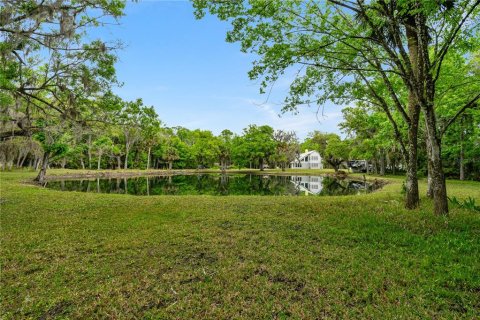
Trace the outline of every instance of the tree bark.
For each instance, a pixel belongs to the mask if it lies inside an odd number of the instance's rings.
[[[121,168],[121,156],[116,156],[117,160],[117,169],[120,170]]]
[[[426,142],[427,154],[427,190],[426,194],[428,198],[433,198],[433,185],[432,174],[433,168],[430,155],[432,153],[430,139],[427,138]],[[426,119],[425,121],[425,126],[427,126]]]
[[[385,153],[383,149],[380,152],[380,175],[383,176],[385,175]]]
[[[42,162],[41,168],[38,175],[37,176],[34,180],[40,183],[41,184],[43,184],[45,180],[46,172],[48,167],[49,157],[50,156],[49,152],[45,152],[43,157]]]
[[[429,140],[430,146],[429,162],[431,162],[431,168],[432,190],[434,202],[434,213],[438,215],[448,214],[448,200],[447,196],[446,185],[441,156],[441,139],[437,136],[436,121],[433,106],[425,106],[424,109],[427,127],[427,139]]]
[[[127,143],[126,147],[125,160],[124,164],[124,168],[125,170],[128,169],[128,160],[129,150],[129,146]]]
[[[408,110],[410,121],[408,129],[408,156],[406,160],[407,167],[406,178],[406,198],[405,207],[408,209],[413,209],[418,207],[420,201],[419,196],[417,170],[418,131],[420,111],[420,106],[417,99],[415,90],[420,86],[419,81],[420,70],[419,65],[419,42],[415,19],[413,16],[407,18],[405,26],[406,28],[407,44],[409,51],[409,58],[412,70],[412,74],[410,86],[408,89]]]
[[[461,180],[465,180],[464,158],[464,130],[462,126],[461,130],[460,145],[459,165],[459,179]]]
[[[148,147],[147,163],[146,170],[149,170],[150,163],[151,151],[151,147]]]
[[[408,154],[406,176],[406,200],[405,207],[408,209],[413,209],[418,207],[420,202],[418,185],[417,168],[418,164],[417,163],[418,154],[417,156],[418,146],[418,125],[419,111],[415,99],[411,96],[414,94],[409,94],[409,107],[411,111],[410,114],[412,115],[411,120],[410,126],[408,130]]]

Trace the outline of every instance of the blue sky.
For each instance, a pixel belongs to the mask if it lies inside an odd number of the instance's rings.
[[[192,129],[200,128],[213,131],[216,135],[226,128],[238,133],[249,124],[270,125],[276,129],[295,130],[300,138],[304,138],[308,132],[315,130],[338,132],[337,124],[341,119],[341,109],[336,106],[325,106],[324,116],[316,117],[317,108],[300,108],[298,115],[284,114],[280,116],[280,104],[287,93],[289,81],[288,77],[276,83],[269,98],[259,93],[259,84],[248,79],[247,73],[255,56],[239,52],[239,45],[225,42],[225,35],[230,25],[212,16],[207,16],[201,20],[196,20],[193,15],[193,9],[189,1],[142,1],[138,3],[129,3],[119,26],[109,26],[94,34],[104,39],[121,39],[127,47],[120,51],[117,72],[119,80],[124,82],[124,86],[115,90],[121,97],[128,100],[142,98],[146,105],[153,105],[166,126],[182,126]]]

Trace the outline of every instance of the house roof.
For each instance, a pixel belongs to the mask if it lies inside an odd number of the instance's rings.
[[[303,159],[308,156],[314,153],[319,153],[315,150],[310,150],[312,151],[305,152],[300,154],[298,158],[299,160]]]

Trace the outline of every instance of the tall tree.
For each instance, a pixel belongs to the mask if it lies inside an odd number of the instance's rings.
[[[221,170],[226,170],[229,164],[230,164],[232,153],[232,142],[233,132],[227,129],[226,129],[221,132],[221,133],[219,137],[219,158],[220,166]]]

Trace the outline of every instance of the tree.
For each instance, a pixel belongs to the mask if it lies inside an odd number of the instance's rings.
[[[126,2],[121,0],[88,1],[84,0],[73,1],[69,0],[33,0],[27,1],[3,0],[1,10],[0,31],[2,35],[1,56],[0,62],[2,78],[0,88],[15,101],[25,101],[29,110],[38,109],[59,117],[70,117],[76,120],[81,108],[94,93],[101,91],[100,88],[115,80],[115,71],[113,67],[116,57],[108,51],[118,48],[119,44],[108,45],[98,40],[87,42],[84,36],[87,30],[100,25],[109,18],[118,19],[122,14]],[[26,112],[15,135],[30,135],[33,123],[28,116],[34,112]],[[83,100],[83,105],[77,102]]]
[[[1,114],[14,125],[11,130],[0,130],[0,138],[12,136],[37,137],[44,149],[42,167],[37,178],[41,183],[44,179],[49,163],[61,154],[65,155],[65,147],[70,144],[53,141],[63,137],[73,126],[77,125],[84,126],[103,120],[105,113],[110,111],[109,106],[100,102],[110,89],[110,85],[116,81],[114,64],[116,60],[113,50],[121,46],[117,44],[110,45],[98,40],[88,41],[85,35],[90,28],[101,25],[104,19],[116,19],[121,16],[125,1],[109,0],[95,2],[82,0],[76,1],[64,0],[26,1],[6,0],[2,2],[0,25],[2,40],[0,47],[0,102]],[[62,161],[62,166],[67,162],[65,156]]]
[[[221,170],[226,170],[229,164],[230,164],[232,151],[232,142],[233,132],[227,129],[226,129],[221,132],[221,133],[219,137],[219,158],[220,166]]]
[[[309,133],[307,137],[303,143],[302,142],[302,147],[303,149],[314,150],[318,151],[322,156],[323,158],[325,155],[325,150],[327,146],[327,141],[332,137],[336,137],[337,135],[333,133],[326,133],[318,131],[314,131],[310,133]]]
[[[144,106],[141,99],[137,99],[136,101],[124,102],[120,102],[122,108],[117,117],[117,123],[120,127],[123,134],[123,138],[125,147],[125,154],[124,169],[128,169],[128,160],[129,154],[132,148],[142,137],[142,129],[144,129],[151,133],[159,128],[160,124],[158,117],[153,108]]]
[[[244,129],[243,148],[246,154],[247,158],[251,161],[257,161],[258,164],[261,171],[265,170],[264,169],[264,164],[265,160],[269,158],[275,151],[275,142],[273,138],[274,129],[267,125],[259,126],[255,125],[251,125]]]
[[[111,139],[109,137],[105,136],[100,136],[94,143],[94,148],[96,152],[97,156],[97,169],[100,170],[101,168],[101,161],[102,155],[106,152],[110,151],[113,147],[113,143]]]
[[[220,152],[219,147],[219,142],[216,138],[211,131],[205,130],[200,130],[198,129],[193,131],[193,144],[191,149],[192,153],[196,160],[196,164],[197,168],[202,168],[211,167],[216,159],[217,159]]]
[[[352,156],[359,157],[368,161],[373,160],[374,166],[374,170],[380,164],[380,175],[384,175],[386,167],[386,157],[389,153],[392,157],[396,157],[393,153],[398,149],[398,144],[395,140],[394,133],[385,113],[377,111],[373,106],[363,103],[361,103],[355,107],[347,107],[342,110],[344,120],[338,126],[353,139],[352,152]],[[405,128],[398,128],[403,136],[407,133]],[[394,114],[395,117],[399,115]]]
[[[350,150],[349,146],[348,141],[342,141],[339,136],[334,136],[330,137],[327,141],[327,145],[324,152],[325,157],[323,158],[334,168],[335,172],[338,172],[340,166],[343,162],[348,161]]]
[[[230,1],[224,2],[196,0],[194,4],[197,17],[201,18],[207,10],[224,20],[231,21],[233,28],[227,35],[227,41],[240,42],[242,51],[256,53],[259,57],[249,74],[252,79],[262,79],[262,91],[276,81],[289,68],[296,65],[302,68],[291,85],[284,110],[295,110],[299,104],[321,104],[328,100],[338,103],[362,101],[363,97],[357,94],[356,89],[360,86],[367,90],[377,106],[383,110],[391,123],[407,166],[407,187],[406,207],[410,209],[417,207],[419,202],[417,167],[418,132],[420,113],[424,112],[428,144],[428,153],[434,188],[434,211],[438,214],[448,213],[445,182],[440,154],[441,148],[441,137],[438,132],[436,109],[438,98],[434,93],[447,55],[457,47],[467,48],[471,42],[477,40],[479,0],[438,1],[434,0],[376,1],[345,1],[329,0],[324,4],[314,1]],[[408,129],[408,139],[404,141],[398,129],[398,124],[392,116],[392,109],[399,113]],[[458,106],[456,114],[460,114],[480,99],[480,93],[467,98],[465,104]],[[395,83],[401,83],[405,90],[395,91]]]
[[[296,157],[299,153],[299,146],[298,139],[295,132],[293,131],[288,132],[283,130],[276,130],[273,135],[273,139],[275,142],[275,154],[273,155],[273,159],[275,163],[279,164],[283,172],[287,168],[290,163],[295,160]]]
[[[150,167],[151,153],[152,147],[159,143],[161,139],[161,122],[158,118],[158,116],[153,108],[154,107],[144,109],[144,116],[142,119],[141,129],[142,133],[142,139],[144,144],[147,149],[147,160],[146,169],[148,170]]]
[[[35,179],[40,184],[44,183],[47,169],[50,163],[50,162],[63,155],[68,151],[69,139],[71,136],[67,134],[68,130],[65,126],[69,122],[59,122],[55,123],[38,120],[38,126],[43,129],[33,137],[42,145],[43,150],[43,154],[40,171]]]
[[[172,170],[173,166],[173,162],[180,159],[179,152],[177,147],[179,143],[181,143],[180,139],[174,135],[173,131],[169,129],[165,129],[162,135],[162,147],[160,150],[159,154],[163,160],[165,160],[168,164],[168,170]]]

